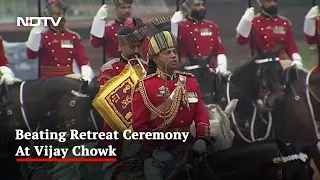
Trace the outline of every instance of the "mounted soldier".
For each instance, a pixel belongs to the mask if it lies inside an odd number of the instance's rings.
[[[94,73],[91,67],[83,45],[81,39],[80,35],[70,30],[65,28],[66,21],[65,14],[67,9],[65,5],[60,1],[55,1],[47,4],[45,11],[45,16],[53,17],[56,20],[61,17],[61,20],[58,26],[54,26],[53,24],[48,24],[48,28],[42,25],[34,27],[31,31],[27,43],[27,47],[26,54],[29,59],[36,59],[38,56],[40,59],[39,63],[40,63],[41,78],[45,78],[57,76],[63,76],[74,73],[80,73],[78,69],[81,68],[81,74],[83,79],[89,81],[94,77]]]
[[[153,69],[149,69],[148,76],[140,80],[135,89],[132,99],[132,110],[133,114],[132,125],[134,131],[139,132],[159,131],[170,132],[190,132],[190,125],[195,121],[197,132],[195,140],[190,136],[186,143],[175,141],[159,141],[145,140],[141,141],[141,151],[147,158],[144,162],[145,179],[175,179],[178,173],[186,162],[190,145],[194,143],[193,150],[200,154],[207,151],[207,147],[209,132],[209,118],[203,102],[202,96],[197,81],[192,74],[183,72],[177,71],[179,65],[178,60],[178,54],[176,48],[176,41],[173,35],[167,31],[163,31],[153,36],[150,41],[149,52],[148,54],[154,67]],[[165,167],[160,167],[162,163]]]
[[[106,56],[108,57],[108,61],[118,57],[118,49],[119,45],[117,37],[117,33],[121,27],[125,26],[126,20],[131,17],[132,6],[133,0],[112,0],[115,7],[115,19],[106,23],[106,19],[110,16],[109,11],[109,7],[105,4],[99,9],[93,21],[90,33],[91,33],[91,38],[90,40],[92,47],[97,48],[102,47],[105,42],[106,46],[103,48],[106,48]],[[147,51],[147,47],[145,47],[142,54],[144,58]]]
[[[0,79],[0,85],[4,82],[9,85],[13,84],[18,81],[20,81],[19,79],[15,78],[15,76],[12,70],[10,69],[8,61],[6,56],[2,37],[0,37]]]
[[[106,86],[108,86],[110,79],[120,75],[129,64],[129,60],[134,59],[141,56],[141,44],[144,39],[147,32],[147,28],[148,27],[144,26],[139,29],[135,29],[127,27],[123,27],[118,31],[118,35],[117,37],[119,42],[119,46],[120,50],[119,57],[108,62],[101,67],[98,79],[100,86],[100,91]],[[121,154],[122,141],[116,140],[114,141],[100,141],[97,146],[102,147],[106,147],[111,144],[118,149],[117,155]],[[106,123],[105,121],[101,130],[103,132],[111,132],[116,131],[107,123],[109,119],[105,119]],[[107,117],[102,117],[105,118]]]
[[[306,15],[305,17],[304,24],[304,31],[306,42],[310,45],[314,45],[318,43],[319,41],[319,34],[315,33],[318,32],[319,32],[320,28],[319,7],[317,6],[313,6]]]
[[[179,53],[181,60],[182,66],[189,66],[188,70],[194,74],[198,81],[206,103],[211,103],[217,100],[212,96],[216,91],[212,85],[208,85],[208,81],[215,81],[215,79],[211,72],[220,73],[224,75],[230,74],[227,68],[227,59],[224,47],[219,36],[218,26],[212,22],[204,19],[206,14],[205,0],[185,0],[183,4],[182,3],[183,8],[187,14],[186,18],[180,22],[178,20],[183,18],[181,11],[179,11],[174,14],[171,21],[173,22],[179,22],[178,35]],[[192,69],[196,65],[200,65],[200,69]],[[172,34],[176,34],[173,26]],[[216,62],[213,60],[216,58]]]
[[[238,44],[244,45],[250,42],[250,47],[252,51],[252,55],[256,56],[260,59],[259,63],[261,64],[273,61],[279,61],[284,69],[290,67],[296,67],[300,69],[303,68],[302,60],[295,42],[292,31],[292,26],[290,21],[286,18],[278,14],[277,1],[257,0],[257,1],[261,8],[261,13],[255,15],[253,7],[247,9],[241,19],[236,29],[237,33],[236,39]],[[266,99],[268,95],[269,84],[262,84],[265,82],[261,82],[262,93],[261,91],[259,97],[256,102],[261,106],[266,106]],[[285,53],[287,54],[290,60],[285,62]],[[273,63],[275,69],[278,63]],[[282,73],[278,75],[282,77]],[[284,83],[282,82],[282,83],[284,87]]]
[[[291,61],[290,65],[293,66],[295,65],[299,68],[303,68],[302,59],[300,55],[293,36],[292,29],[292,25],[290,20],[283,16],[278,13],[277,1],[275,0],[270,1],[264,0],[257,0],[257,1],[261,8],[261,12],[256,15],[254,13],[254,8],[252,7],[248,8],[245,12],[240,21],[236,29],[237,33],[237,38],[236,38],[238,45],[244,45],[249,43],[251,37],[250,47],[253,52],[253,54],[257,53],[262,59],[267,58],[264,53],[267,52],[275,51],[278,45],[282,45],[282,48],[279,55],[278,54],[280,60],[286,60],[285,53],[286,53]],[[289,65],[282,63],[285,68]]]

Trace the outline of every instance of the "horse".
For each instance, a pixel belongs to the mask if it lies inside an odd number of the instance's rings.
[[[18,164],[13,159],[19,145],[29,146],[30,142],[19,141],[15,141],[15,129],[20,129],[26,132],[33,132],[48,129],[51,131],[67,131],[70,129],[76,129],[80,131],[95,131],[96,129],[93,122],[88,120],[89,114],[90,102],[88,96],[88,82],[68,77],[52,77],[52,78],[32,80],[14,83],[13,85],[2,84],[0,90],[0,103],[1,127],[2,142],[1,146],[13,148],[2,149],[2,151],[10,151],[1,153],[3,159],[11,158],[11,162],[14,164],[12,168],[15,172],[19,168]],[[8,168],[7,161],[3,160],[1,161],[6,163],[1,165]],[[16,177],[20,175],[14,172],[13,174],[7,173]],[[31,144],[36,143],[34,140]]]
[[[319,132],[318,134],[319,129],[318,125],[320,121],[320,116],[319,111],[316,110],[320,108],[320,88],[319,90],[320,82],[320,76],[315,67],[311,71],[307,71],[303,69],[298,71],[292,68],[286,69],[285,78],[286,83],[285,96],[283,103],[277,108],[275,113],[274,119],[286,119],[283,121],[278,121],[278,123],[282,128],[275,129],[282,141],[287,142],[291,142],[296,146],[301,149],[313,159],[318,169],[320,169],[320,153],[318,149],[319,143]]]

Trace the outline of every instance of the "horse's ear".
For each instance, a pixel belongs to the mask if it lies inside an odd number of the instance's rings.
[[[224,112],[227,116],[231,115],[231,114],[235,109],[239,100],[237,99],[232,99],[228,105],[226,107],[224,111]]]

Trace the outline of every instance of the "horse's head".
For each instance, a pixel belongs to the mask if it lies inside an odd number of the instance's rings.
[[[87,130],[97,131],[95,123],[89,118],[90,113],[91,103],[89,96],[89,90],[90,90],[88,82],[76,79],[68,78],[64,77],[64,90],[62,95],[59,99],[56,108],[57,115],[59,125],[66,129],[76,129],[80,131],[89,131]]]
[[[234,132],[231,129],[231,123],[229,119],[229,118],[235,109],[237,105],[238,101],[238,99],[234,99],[230,101],[230,102],[227,106],[224,111],[221,109],[219,105],[211,104],[206,106],[209,114],[210,120],[210,136],[212,139],[212,146],[214,150],[223,150],[231,147],[235,136]]]
[[[254,77],[254,84],[258,85],[258,105],[265,105],[270,108],[274,108],[277,102],[283,101],[284,96],[283,92],[284,88],[283,69],[280,63],[279,56],[281,48],[276,51],[260,52],[259,57],[253,59],[253,63],[255,63],[255,67],[256,69]]]

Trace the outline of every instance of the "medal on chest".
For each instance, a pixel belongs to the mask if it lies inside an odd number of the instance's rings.
[[[169,97],[170,95],[169,89],[166,87],[162,86],[158,88],[158,92],[156,96],[159,97]]]
[[[282,34],[282,35],[286,34],[285,28],[282,26],[276,26],[274,27],[273,28],[273,33],[276,34]]]
[[[198,97],[196,92],[188,92],[188,102],[191,103],[197,103],[198,101]]]
[[[201,29],[200,34],[202,36],[212,36],[212,32],[210,28],[203,28],[205,29]]]
[[[61,40],[61,48],[64,48],[69,49],[74,48],[73,41],[69,40]]]

